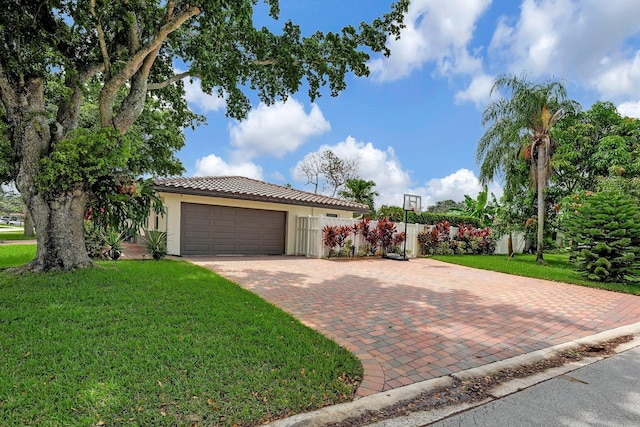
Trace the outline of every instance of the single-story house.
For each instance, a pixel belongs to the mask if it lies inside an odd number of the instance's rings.
[[[302,217],[312,217],[325,216],[337,218],[352,218],[354,213],[366,213],[369,209],[367,205],[294,189],[240,176],[217,176],[213,177],[184,177],[156,179],[155,184],[166,211],[164,216],[153,215],[150,219],[148,228],[167,232],[167,247],[169,255],[294,255],[296,250],[297,218]]]

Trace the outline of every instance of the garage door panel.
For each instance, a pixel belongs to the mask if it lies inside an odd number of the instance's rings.
[[[242,254],[251,255],[274,254],[284,254],[285,241],[286,213],[282,211],[274,211],[228,207],[224,206],[183,203],[181,209],[182,213],[181,224],[181,254],[186,255],[221,255]]]

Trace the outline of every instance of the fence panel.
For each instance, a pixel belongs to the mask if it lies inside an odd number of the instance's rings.
[[[362,220],[327,217],[297,217],[297,224],[296,249],[296,255],[302,255],[319,258],[328,256],[329,250],[322,242],[323,236],[322,230],[326,226],[353,226]],[[414,257],[419,254],[419,245],[417,239],[418,233],[424,230],[425,226],[421,224],[407,224],[406,231],[406,251],[408,256]],[[361,234],[356,236],[352,233],[349,237],[355,248],[355,253],[358,254],[359,249],[365,246],[367,243]],[[405,232],[405,223],[395,223],[397,233]],[[377,228],[378,221],[374,220],[370,222],[370,229]],[[404,242],[399,249],[404,250]]]

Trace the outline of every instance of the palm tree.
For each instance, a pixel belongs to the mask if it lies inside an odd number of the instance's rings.
[[[369,206],[370,212],[374,212],[374,197],[379,196],[378,191],[373,191],[373,187],[376,185],[374,181],[356,178],[352,179],[347,179],[345,183],[345,188],[338,194],[345,199],[359,203],[365,204]]]
[[[550,161],[555,145],[550,131],[553,126],[564,114],[574,114],[580,109],[579,104],[567,98],[566,88],[559,82],[552,81],[543,83],[530,82],[525,76],[502,75],[497,77],[491,90],[492,94],[499,91],[505,91],[507,96],[491,102],[483,112],[482,125],[491,125],[480,139],[477,149],[477,161],[481,163],[480,178],[483,184],[493,179],[498,172],[504,172],[507,165],[523,151],[531,162],[532,182],[536,186],[537,196],[537,262],[544,263],[543,254],[543,239],[546,207],[544,194],[551,172]]]

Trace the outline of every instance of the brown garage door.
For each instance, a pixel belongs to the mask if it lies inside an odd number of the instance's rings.
[[[285,225],[286,213],[281,211],[273,211],[187,203],[182,203],[181,210],[181,255],[280,255],[285,253]]]

